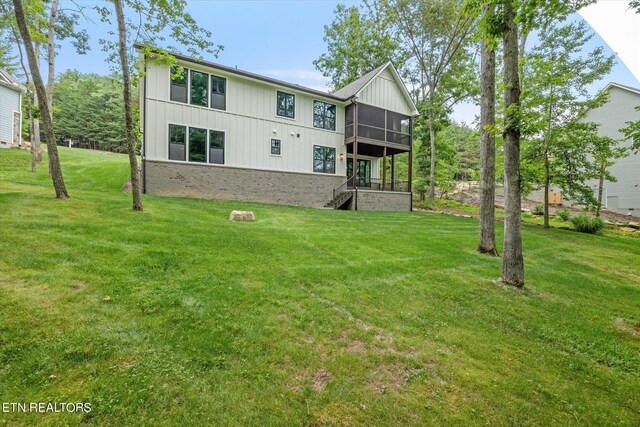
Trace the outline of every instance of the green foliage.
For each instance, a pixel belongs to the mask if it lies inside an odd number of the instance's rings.
[[[53,107],[54,125],[55,133],[60,142],[67,145],[70,140],[76,146],[120,152],[126,152],[125,130],[123,124],[124,111],[122,93],[122,84],[117,78],[110,76],[101,76],[94,74],[83,74],[74,70],[69,70],[59,76],[55,86],[55,94]],[[139,116],[139,108],[134,106],[134,115]]]
[[[600,232],[604,227],[604,222],[601,217],[596,217],[586,214],[581,214],[571,218],[571,222],[576,230],[581,232],[594,234]]]
[[[592,97],[588,95],[587,87],[609,73],[614,63],[614,56],[606,56],[601,46],[587,53],[583,52],[584,45],[593,37],[585,23],[571,23],[564,25],[553,22],[540,30],[539,42],[524,58],[524,76],[522,96],[522,173],[525,191],[544,185],[547,178],[573,200],[592,207],[596,202],[593,192],[586,182],[597,177],[600,168],[593,158],[594,148],[601,140],[598,134],[598,124],[582,121],[587,110],[604,104],[608,99],[604,92]]]
[[[631,141],[631,149],[637,153],[640,149],[640,118],[639,120],[626,122],[627,126],[619,130],[624,134],[624,137]],[[640,106],[636,106],[634,109],[640,113]]]
[[[570,212],[567,208],[564,208],[556,210],[556,217],[561,220],[566,222],[567,220],[568,222],[571,217]]]
[[[401,41],[392,28],[388,18],[377,9],[377,2],[363,7],[338,5],[334,12],[334,20],[331,24],[324,27],[324,40],[327,44],[327,52],[323,54],[313,62],[316,68],[326,77],[330,78],[331,86],[335,89],[342,87],[355,80],[364,74],[391,60],[397,68],[402,69],[407,56],[400,45]]]
[[[544,205],[542,204],[537,204],[533,207],[532,212],[535,215],[543,215],[544,213]]]

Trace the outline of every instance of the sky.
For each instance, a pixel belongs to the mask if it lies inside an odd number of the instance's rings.
[[[216,58],[205,57],[207,60],[314,88],[327,90],[327,79],[313,66],[313,61],[326,51],[323,28],[333,20],[333,12],[338,4],[359,5],[361,1],[305,0],[188,0],[188,10],[202,27],[212,32],[214,42],[225,47]],[[585,19],[600,35],[596,34],[589,43],[588,49],[603,45],[608,54],[619,52],[617,63],[611,73],[591,88],[594,93],[612,81],[634,87],[640,87],[640,57],[638,46],[640,42],[640,15],[627,10],[628,0],[600,0],[597,4],[582,10],[581,15],[575,14],[569,18],[574,21]],[[85,73],[92,72],[102,74],[109,73],[109,66],[105,61],[106,54],[100,50],[98,39],[106,37],[112,29],[100,21],[88,8],[98,2],[90,0],[78,0],[75,2],[87,6],[87,15],[94,21],[83,24],[90,35],[91,51],[86,55],[77,55],[70,45],[63,41],[57,60],[57,73],[73,68]],[[479,108],[472,104],[463,104],[454,109],[453,118],[470,124],[479,113]],[[67,0],[62,0],[61,8],[71,8],[74,4]],[[535,37],[531,37],[530,44],[535,42]]]

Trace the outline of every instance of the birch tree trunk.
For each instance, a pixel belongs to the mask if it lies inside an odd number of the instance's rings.
[[[480,207],[478,252],[491,255],[498,256],[495,234],[495,133],[495,88],[496,58],[495,51],[488,43],[486,39],[481,42],[481,124],[480,167],[480,188],[481,192]],[[485,14],[491,13],[485,5]]]
[[[48,38],[47,47],[48,69],[48,77],[46,91],[46,98],[51,116],[53,112],[53,94],[55,75],[55,26],[59,5],[59,0],[53,0],[51,6],[50,14],[48,24]]]
[[[46,90],[40,73],[39,66],[33,46],[33,43],[27,26],[25,13],[22,5],[21,0],[12,0],[13,2],[17,25],[19,29],[28,61],[41,113],[41,117],[48,149],[49,167],[53,184],[57,198],[69,198],[65,185],[60,164],[49,107],[46,101]]]
[[[505,205],[503,260],[501,282],[520,288],[524,287],[524,264],[522,250],[521,221],[521,197],[519,164],[520,160],[520,94],[518,60],[518,35],[513,6],[513,0],[506,0],[504,9],[505,21],[505,29],[503,33],[504,55],[504,84],[505,126],[503,134],[504,140]]]
[[[140,180],[136,152],[136,136],[134,132],[134,127],[132,109],[132,99],[130,75],[130,71],[127,53],[126,28],[123,10],[121,0],[114,0],[115,11],[117,19],[119,40],[119,55],[121,64],[123,80],[123,90],[125,121],[125,130],[130,166],[130,170],[133,204],[132,208],[136,211],[143,211],[141,196]]]

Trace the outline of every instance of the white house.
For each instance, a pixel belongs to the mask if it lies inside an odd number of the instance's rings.
[[[22,112],[21,105],[23,88],[9,73],[4,70],[0,69],[0,148],[9,148],[13,146],[18,146],[21,144]]]
[[[640,89],[610,82],[603,90],[609,92],[609,99],[607,103],[597,108],[588,111],[585,120],[592,122],[599,123],[599,134],[619,140],[624,140],[624,136],[619,129],[626,127],[626,122],[640,120],[640,113],[634,109],[640,105]],[[631,152],[625,157],[617,160],[615,164],[609,168],[610,173],[617,178],[617,182],[605,182],[603,188],[603,205],[607,209],[624,213],[640,214],[640,153]],[[630,147],[634,141],[626,140],[621,143],[622,146]],[[596,181],[589,183],[597,194],[598,183]]]
[[[395,166],[396,154],[405,153],[411,158],[412,118],[417,115],[417,109],[393,65],[386,63],[332,94],[225,66],[175,54],[178,61],[176,69],[148,64],[140,86],[141,118],[143,135],[142,162],[144,191],[150,194],[254,201],[307,206],[380,210],[411,210],[411,182],[399,182],[393,171],[388,175],[380,172],[382,163]]]

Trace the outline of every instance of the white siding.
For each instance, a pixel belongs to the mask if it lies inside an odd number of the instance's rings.
[[[389,68],[386,68],[361,91],[358,97],[359,102],[403,114],[408,115],[413,115],[413,107],[404,96],[402,92],[402,88],[398,86],[397,82]]]
[[[596,109],[590,110],[584,120],[600,123],[599,131],[601,135],[619,139],[623,138],[622,133],[618,130],[626,126],[626,122],[638,120],[638,113],[634,108],[640,104],[640,95],[627,90],[612,86],[610,90],[610,97],[608,103]],[[603,202],[606,202],[606,197],[617,197],[618,209],[624,209],[633,208],[640,211],[640,154],[632,154],[618,161],[608,169],[617,179],[617,183],[605,182],[604,187]],[[597,182],[591,182],[591,186],[597,191]],[[631,146],[631,141],[626,141],[621,145]]]
[[[6,148],[11,146],[12,142],[13,122],[13,112],[16,111],[21,112],[20,99],[20,92],[0,85],[0,147]]]
[[[285,88],[200,66],[184,63],[183,67],[203,71],[226,78],[226,111],[169,101],[170,73],[168,68],[150,65],[147,70],[146,121],[145,140],[146,158],[153,160],[168,160],[168,127],[169,123],[225,131],[225,165],[250,168],[313,173],[313,145],[336,147],[336,175],[346,175],[346,160],[339,160],[341,152],[346,154],[344,143],[344,106],[331,100],[323,100],[337,105],[336,131],[313,128],[313,100],[319,98],[310,94]],[[295,119],[288,119],[276,116],[276,90],[295,94]],[[270,155],[270,143],[272,138],[281,139],[281,156]]]

